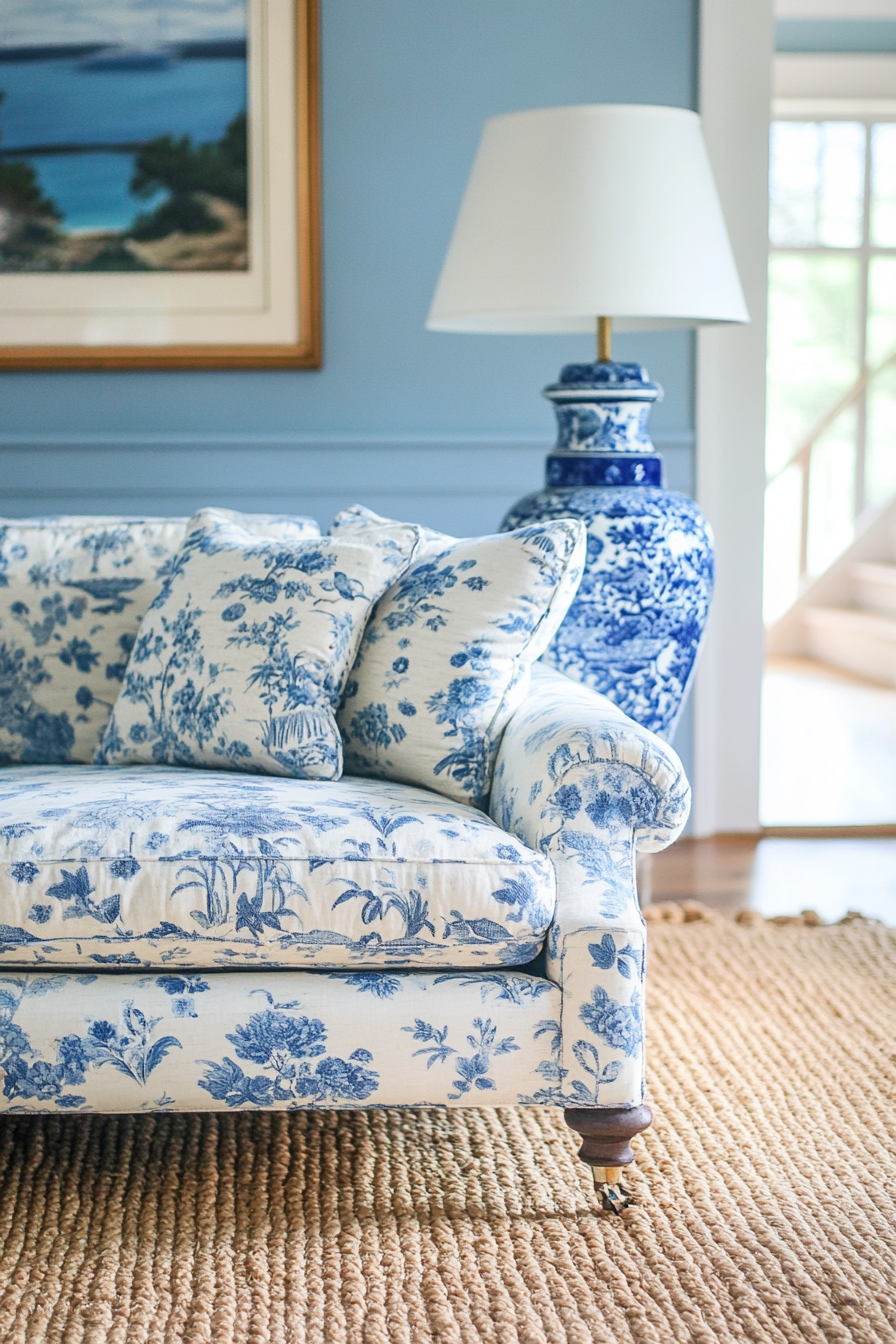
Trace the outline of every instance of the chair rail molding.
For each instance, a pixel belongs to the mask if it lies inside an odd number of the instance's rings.
[[[371,433],[323,430],[286,433],[0,433],[0,515],[9,517],[88,513],[187,516],[207,504],[261,512],[289,512],[314,515],[325,528],[338,509],[358,501],[393,517],[410,518],[458,536],[492,533],[521,489],[536,490],[543,479],[544,459],[552,441],[544,434],[475,431],[452,433],[424,429],[414,432]],[[654,436],[664,454],[671,487],[692,493],[692,434],[675,430]]]
[[[760,715],[763,644],[761,595],[764,473],[768,146],[774,41],[772,0],[700,0],[699,104],[711,159],[751,317],[748,327],[703,328],[697,336],[697,497],[714,529],[717,548],[717,588],[695,691],[694,828],[697,835],[758,830]]]

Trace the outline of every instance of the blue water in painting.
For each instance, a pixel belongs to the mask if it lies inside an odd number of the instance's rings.
[[[134,155],[125,153],[102,153],[104,154],[43,156],[30,161],[37,171],[42,191],[62,211],[64,227],[70,231],[89,229],[125,229],[140,211],[150,210],[165,198],[163,191],[149,199],[137,199],[129,193],[128,186],[133,174]]]
[[[234,116],[246,107],[246,61],[241,58],[188,59],[161,70],[85,71],[71,59],[22,63],[0,63],[0,88],[7,96],[0,109],[0,147],[9,149],[34,145],[81,143],[116,143],[141,141],[165,134],[192,136],[194,143],[218,139]],[[126,152],[37,156],[28,160],[38,173],[42,190],[62,212],[66,229],[127,228],[137,214],[153,204],[130,195],[127,187],[133,172],[133,155]]]

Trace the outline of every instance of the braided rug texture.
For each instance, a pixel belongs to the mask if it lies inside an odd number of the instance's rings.
[[[834,929],[698,922],[651,924],[649,1056],[655,1127],[637,1142],[638,1164],[631,1181],[641,1202],[621,1217],[601,1213],[561,1115],[533,1109],[100,1117],[17,1117],[0,1120],[0,1340],[102,1344],[514,1344],[682,1341],[862,1341],[896,1341],[896,932],[858,923]]]

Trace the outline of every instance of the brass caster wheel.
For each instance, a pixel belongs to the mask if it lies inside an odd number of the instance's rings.
[[[600,1200],[602,1211],[620,1215],[623,1210],[632,1206],[636,1202],[634,1194],[622,1183],[623,1167],[597,1167],[592,1168],[595,1191]]]

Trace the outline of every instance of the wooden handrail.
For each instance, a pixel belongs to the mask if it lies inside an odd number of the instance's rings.
[[[842,411],[859,398],[871,382],[888,367],[896,362],[896,349],[886,359],[872,370],[866,369],[853,384],[820,418],[795,452],[782,467],[767,477],[767,484],[771,484],[793,465],[803,462],[809,457],[816,442]]]

